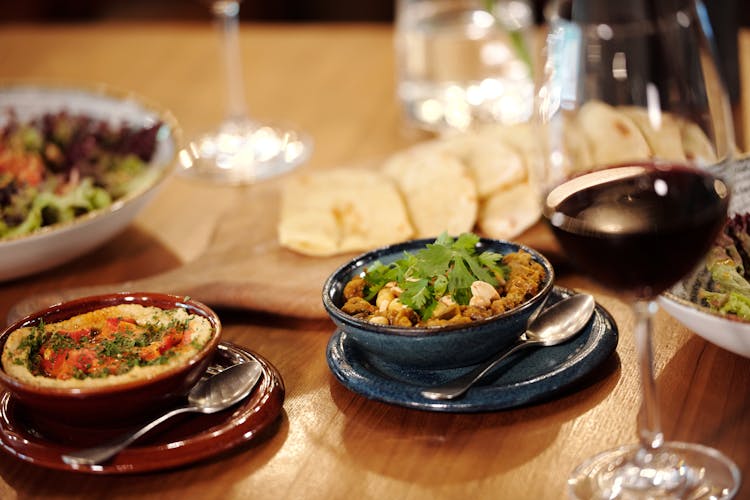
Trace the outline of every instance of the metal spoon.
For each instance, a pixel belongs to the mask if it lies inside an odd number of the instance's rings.
[[[210,377],[200,381],[189,391],[186,405],[174,409],[150,422],[136,431],[128,433],[102,445],[82,450],[62,456],[63,462],[70,465],[91,465],[105,462],[133,442],[157,426],[176,415],[189,412],[197,412],[207,414],[215,413],[225,409],[237,403],[249,395],[262,374],[262,366],[257,362],[253,361],[233,365]]]
[[[510,350],[506,351],[487,361],[468,373],[438,386],[421,391],[421,395],[426,398],[436,400],[451,400],[462,395],[480,379],[510,355],[522,349],[533,346],[550,346],[562,343],[576,336],[588,322],[595,309],[595,301],[591,295],[583,294],[577,294],[560,301],[542,312],[528,324],[526,331]]]

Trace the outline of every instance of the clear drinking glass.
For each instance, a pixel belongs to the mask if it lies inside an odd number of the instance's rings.
[[[294,129],[276,124],[262,123],[250,118],[247,112],[245,103],[238,33],[239,0],[216,0],[210,2],[211,10],[215,18],[221,42],[221,55],[224,64],[226,84],[226,117],[216,128],[192,139],[180,153],[180,160],[183,167],[182,173],[189,176],[226,184],[245,184],[252,183],[284,173],[298,166],[309,158],[312,148],[312,141],[308,135]]]
[[[543,215],[571,261],[598,281],[632,300],[636,322],[634,332],[642,391],[637,443],[606,451],[582,463],[570,476],[569,493],[576,498],[616,499],[647,498],[732,498],[741,482],[738,467],[718,451],[699,444],[666,441],[661,428],[652,363],[651,327],[657,296],[682,278],[699,263],[727,219],[730,197],[734,144],[729,104],[717,69],[705,8],[694,0],[633,0],[629,2],[603,2],[595,0],[560,0],[549,5],[547,14],[550,27],[547,43],[544,82],[538,94],[539,134],[545,145],[544,167],[535,178],[541,188]]]
[[[532,73],[534,52],[532,48],[534,23],[530,0],[396,0],[395,42],[397,65],[397,93],[407,123],[418,128],[439,133],[463,131],[482,123],[515,123],[529,120],[533,111],[534,82]]]

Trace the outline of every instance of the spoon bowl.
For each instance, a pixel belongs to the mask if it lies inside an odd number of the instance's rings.
[[[531,320],[525,332],[511,348],[494,356],[466,374],[443,384],[420,391],[423,397],[434,400],[450,400],[461,396],[479,380],[512,354],[522,349],[534,346],[551,346],[559,344],[571,339],[580,333],[593,314],[596,304],[592,296],[587,294],[578,294],[567,298],[549,307]]]
[[[135,431],[128,433],[102,445],[82,450],[62,456],[63,462],[70,465],[91,465],[105,462],[126,447],[167,420],[179,414],[193,412],[209,414],[224,410],[239,402],[251,393],[262,373],[262,368],[258,362],[249,362],[232,365],[213,376],[200,381],[189,391],[186,404],[168,412]]]
[[[251,392],[262,372],[260,364],[256,362],[235,364],[208,378],[199,381],[188,393],[188,403],[195,411],[207,414],[213,413],[223,410],[245,398]]]
[[[522,337],[526,339],[526,343],[534,343],[545,346],[553,346],[571,339],[579,333],[589,320],[594,311],[596,304],[592,296],[587,294],[577,294],[560,301],[543,311],[531,321]]]

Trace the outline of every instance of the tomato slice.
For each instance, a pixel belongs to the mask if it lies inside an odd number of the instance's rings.
[[[35,153],[21,153],[7,149],[0,149],[0,173],[7,173],[21,185],[37,186],[41,183],[44,177],[44,165],[39,155]]]

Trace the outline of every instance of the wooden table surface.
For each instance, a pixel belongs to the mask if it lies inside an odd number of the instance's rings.
[[[552,499],[564,497],[567,474],[575,464],[595,453],[619,444],[634,442],[639,395],[630,312],[624,302],[563,265],[557,267],[560,285],[589,291],[616,319],[621,335],[616,355],[576,392],[527,408],[476,414],[444,414],[410,410],[366,399],[342,387],[328,370],[324,348],[334,328],[328,320],[298,320],[243,311],[220,311],[227,339],[260,353],[278,367],[287,388],[284,409],[273,432],[233,452],[176,470],[132,476],[97,476],[45,470],[0,452],[0,498],[128,497],[179,498],[475,498]],[[419,138],[403,129],[394,94],[394,68],[391,27],[368,25],[247,25],[240,30],[247,98],[253,116],[293,123],[310,132],[315,140],[315,152],[304,170],[371,161],[412,143]],[[33,77],[109,83],[141,94],[173,111],[187,135],[217,122],[223,114],[221,78],[217,71],[216,42],[210,25],[155,23],[149,24],[13,25],[0,29],[0,77]],[[205,249],[213,227],[238,189],[207,186],[174,176],[129,229],[98,250],[48,273],[0,284],[0,317],[4,318],[13,303],[32,294],[74,286],[116,282],[160,273],[195,258]],[[750,498],[750,361],[709,344],[662,312],[656,318],[655,365],[667,438],[693,441],[719,448],[739,464],[746,480],[738,498]],[[750,42],[746,35],[741,42],[747,55]]]

